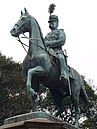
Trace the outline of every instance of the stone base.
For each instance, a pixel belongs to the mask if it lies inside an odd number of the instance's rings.
[[[51,115],[44,112],[32,112],[30,113],[19,115],[5,119],[4,124],[4,125],[0,127],[0,129],[79,129],[75,127],[74,126],[67,123]]]

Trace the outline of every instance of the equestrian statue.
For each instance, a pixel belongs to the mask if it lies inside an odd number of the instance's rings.
[[[19,19],[15,25],[13,27],[10,32],[12,36],[17,37],[18,37],[19,41],[21,42],[19,35],[22,34],[29,40],[29,46],[26,57],[25,58],[23,62],[23,67],[27,77],[26,86],[27,86],[27,90],[29,94],[32,99],[32,102],[35,103],[36,96],[39,91],[39,84],[43,84],[46,87],[48,87],[51,93],[58,108],[58,110],[55,115],[56,117],[58,116],[64,111],[62,103],[64,97],[70,96],[70,97],[75,108],[75,125],[77,128],[80,113],[79,102],[79,98],[82,98],[83,101],[86,102],[88,101],[88,97],[85,90],[82,77],[76,70],[71,67],[67,65],[67,55],[62,51],[62,47],[65,43],[66,36],[64,30],[62,29],[58,29],[58,26],[59,20],[57,15],[51,15],[54,9],[55,5],[53,4],[49,6],[49,14],[50,12],[49,21],[49,27],[52,31],[48,33],[45,38],[44,38],[40,27],[36,19],[29,14],[26,8],[24,8],[24,12],[21,11],[21,15]],[[25,36],[25,32],[29,32],[29,37]],[[35,111],[35,105],[32,105],[32,111]]]

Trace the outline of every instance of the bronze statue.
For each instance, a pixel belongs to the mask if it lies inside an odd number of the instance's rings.
[[[30,15],[26,9],[25,10],[24,14],[21,10],[21,14],[20,18],[14,26],[11,31],[10,30],[12,36],[17,37],[19,37],[20,34],[23,34],[23,36],[25,32],[29,32],[29,36],[28,41],[29,39],[29,48],[26,56],[23,62],[23,66],[26,74],[27,76],[27,80],[26,87],[27,85],[27,90],[32,99],[33,104],[35,102],[36,94],[39,90],[39,85],[40,83],[49,88],[50,91],[53,97],[55,102],[59,109],[56,114],[55,116],[57,116],[61,114],[64,111],[62,103],[63,98],[67,96],[70,96],[72,101],[75,108],[75,126],[78,126],[78,122],[80,111],[79,104],[79,100],[80,96],[85,102],[89,99],[88,98],[84,88],[83,80],[80,74],[74,69],[70,67],[68,67],[69,73],[69,75],[73,73],[75,79],[71,79],[73,78],[69,77],[71,91],[71,95],[70,93],[68,83],[64,85],[64,81],[62,81],[58,78],[60,78],[60,71],[58,63],[58,59],[49,53],[46,44],[45,46],[45,41],[43,37],[41,29],[38,23],[35,18]],[[56,38],[60,37],[59,36],[60,31],[64,34],[64,32],[63,30],[57,30],[56,33]],[[33,111],[35,111],[34,105],[32,105],[33,107]],[[62,91],[66,91],[64,95]],[[55,34],[54,37],[55,39]]]
[[[68,76],[66,71],[67,71],[66,59],[66,55],[65,57],[63,50],[62,52],[62,47],[65,43],[66,36],[63,29],[57,29],[58,25],[58,20],[59,22],[58,17],[59,16],[54,15],[50,15],[49,22],[49,28],[51,29],[51,33],[50,31],[45,38],[45,43],[47,47],[51,48],[56,52],[58,60],[59,60],[59,67],[61,71],[60,81],[61,79],[66,81],[67,78],[68,80]]]
[[[53,12],[55,8],[55,4],[51,4],[49,7],[48,13],[49,12],[50,14],[48,24],[49,22],[49,28],[51,29],[51,33],[50,31],[45,38],[45,43],[48,48],[52,48],[56,53],[58,60],[60,71],[61,75],[60,76],[60,80],[64,81],[65,84],[68,83],[69,79],[67,64],[67,55],[64,55],[64,52],[62,51],[62,47],[65,43],[66,37],[65,33],[63,29],[58,29],[59,20],[57,15],[51,15]]]

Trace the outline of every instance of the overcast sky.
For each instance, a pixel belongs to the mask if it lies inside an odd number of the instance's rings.
[[[10,35],[10,31],[15,23],[16,23],[20,16],[20,12],[26,7],[26,8],[31,15],[34,16],[40,25],[41,28],[44,36],[50,31],[48,27],[48,22],[47,22],[49,17],[48,8],[51,3],[55,3],[56,4],[56,8],[54,14],[58,15],[60,23],[59,24],[59,28],[64,30],[66,34],[66,43],[63,48],[67,50],[68,58],[68,64],[72,67],[76,69],[80,74],[85,76],[87,81],[87,79],[92,79],[95,85],[97,86],[97,0],[46,0],[1,0],[0,3],[0,51],[8,57],[13,57],[14,62],[15,61],[20,61],[22,62],[26,54],[19,42],[13,37]],[[22,41],[26,43],[26,39]]]

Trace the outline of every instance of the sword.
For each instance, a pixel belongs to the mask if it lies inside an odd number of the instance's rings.
[[[68,65],[67,64],[67,68],[68,80],[67,78],[68,82],[69,92],[71,96],[71,87],[70,82],[68,69]],[[64,49],[66,58],[66,65],[67,63],[67,56],[68,58],[67,53],[66,49]]]

